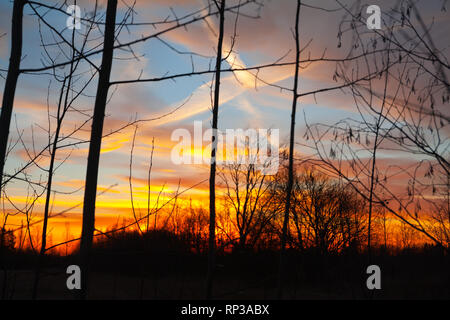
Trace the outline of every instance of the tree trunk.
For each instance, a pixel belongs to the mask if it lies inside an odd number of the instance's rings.
[[[87,295],[90,251],[92,247],[93,237],[95,225],[95,209],[99,162],[105,111],[107,100],[108,90],[113,57],[113,50],[115,38],[115,26],[117,6],[117,0],[108,0],[106,18],[104,41],[104,45],[101,68],[99,74],[99,79],[95,103],[87,166],[84,198],[83,211],[82,234],[80,248],[80,252],[82,276],[82,287],[80,291],[80,298],[85,299]]]
[[[10,61],[3,94],[3,98],[0,119],[0,196],[2,193],[2,186],[4,166],[5,165],[7,148],[9,135],[9,131],[11,120],[14,100],[17,83],[20,72],[20,65],[22,53],[22,32],[23,10],[25,2],[24,0],[15,0],[13,7],[11,39],[11,48]]]
[[[301,2],[302,1],[298,0],[297,4],[295,33],[296,53],[296,60],[294,81],[293,94],[292,111],[291,115],[290,134],[289,159],[288,170],[288,183],[286,193],[286,200],[284,214],[284,218],[281,239],[281,244],[279,266],[278,284],[277,293],[277,298],[281,299],[283,295],[284,276],[286,243],[289,221],[289,216],[291,204],[291,196],[293,187],[294,173],[294,158],[293,160],[295,141],[295,123],[298,95],[298,82],[300,58],[299,29],[299,21]]]
[[[42,260],[46,252],[47,236],[48,222],[52,189],[54,168],[55,161],[57,149],[57,144],[61,130],[62,122],[60,115],[62,105],[62,101],[66,82],[64,79],[60,93],[58,105],[57,125],[54,138],[51,147],[50,158],[50,162],[48,172],[48,177],[46,194],[46,198],[44,208],[44,215],[42,232],[41,239],[41,246],[39,254],[35,271],[32,298],[34,301],[37,297],[37,293],[39,285],[39,280]],[[69,91],[70,85],[70,80],[69,82],[66,97],[67,97]],[[72,75],[72,69],[71,72]]]
[[[11,46],[10,61],[4,89],[0,119],[0,199],[2,194],[2,190],[3,174],[9,135],[9,131],[11,120],[16,87],[20,71],[20,64],[22,52],[22,24],[23,16],[24,0],[15,0],[13,7],[11,39]],[[7,283],[6,269],[4,269],[3,278],[2,299],[5,298]],[[3,249],[3,242],[0,251],[0,261],[3,261],[3,257],[4,247]],[[3,236],[3,232],[6,230],[2,230],[2,238]]]
[[[222,52],[224,33],[225,7],[225,0],[222,0],[220,6],[220,27],[218,41],[215,78],[215,88],[214,97],[213,114],[212,127],[213,131],[211,155],[210,176],[209,180],[210,202],[210,213],[209,236],[208,265],[206,284],[206,299],[212,299],[212,294],[213,280],[215,268],[215,222],[216,218],[215,203],[215,188],[216,166],[216,154],[218,138],[217,133],[220,90],[221,67],[222,59]]]
[[[388,85],[389,73],[390,72],[386,71],[385,76],[385,80],[383,97],[382,104],[379,116],[376,123],[375,139],[373,148],[372,157],[372,161],[370,181],[369,206],[368,219],[368,240],[367,244],[368,256],[368,264],[371,265],[372,255],[372,240],[371,236],[373,207],[373,199],[376,180],[376,160],[379,141],[383,139],[383,137],[380,137],[380,132],[383,121],[383,115],[384,109],[386,102],[387,91]],[[390,59],[390,55],[389,48],[388,46],[387,59],[387,65],[389,65]]]

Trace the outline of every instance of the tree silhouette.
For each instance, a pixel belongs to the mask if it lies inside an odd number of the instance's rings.
[[[115,26],[117,6],[117,0],[108,0],[107,7],[102,61],[99,73],[99,77],[94,108],[94,113],[92,125],[87,166],[83,210],[82,234],[80,247],[81,265],[83,271],[82,280],[82,287],[80,291],[80,298],[83,299],[87,298],[90,253],[92,246],[93,237],[95,226],[95,209],[100,153],[106,105],[108,96],[108,91],[110,84],[110,77],[112,65],[115,37]]]
[[[11,46],[10,59],[3,95],[2,105],[0,117],[0,195],[2,194],[3,178],[3,174],[6,158],[8,143],[9,133],[13,109],[15,93],[20,72],[20,64],[22,57],[22,47],[23,37],[22,33],[23,23],[23,11],[26,0],[15,0],[13,6],[11,35]]]
[[[277,298],[281,299],[283,295],[283,288],[284,278],[283,280],[284,271],[286,243],[289,223],[289,216],[291,208],[291,199],[294,180],[294,158],[295,136],[295,121],[297,109],[297,104],[299,96],[298,91],[299,72],[300,64],[300,42],[299,29],[301,1],[298,0],[296,13],[294,35],[295,40],[296,56],[295,72],[294,77],[293,93],[292,106],[290,128],[289,150],[288,159],[289,162],[288,167],[288,181],[286,191],[286,198],[281,239],[281,243],[279,267]]]
[[[212,137],[211,158],[209,182],[209,207],[210,211],[209,230],[208,270],[207,272],[206,287],[206,298],[211,299],[212,295],[215,264],[215,248],[216,242],[215,238],[216,226],[216,196],[215,192],[216,182],[216,157],[218,142],[218,117],[220,98],[220,88],[222,57],[222,51],[224,35],[225,13],[225,0],[218,1],[214,0],[215,3],[219,11],[219,31],[217,49],[214,96],[213,109],[212,128],[213,132]]]

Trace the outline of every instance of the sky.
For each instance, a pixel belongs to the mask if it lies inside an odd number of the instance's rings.
[[[111,87],[104,133],[116,130],[133,119],[152,119],[171,114],[156,120],[139,122],[133,153],[133,190],[137,206],[144,209],[146,204],[147,179],[153,140],[154,144],[151,182],[152,204],[162,189],[166,200],[177,190],[189,189],[183,196],[195,199],[197,206],[207,207],[208,183],[196,185],[209,177],[208,165],[176,165],[170,160],[171,150],[178,141],[170,141],[173,130],[184,128],[193,133],[194,121],[202,121],[204,131],[211,126],[211,94],[212,74],[159,82],[123,84]],[[279,87],[292,88],[294,70],[293,66],[262,69],[257,75],[263,82],[244,72],[223,75],[220,96],[219,129],[280,129],[280,145],[285,147],[288,140],[292,93]],[[120,49],[115,52],[111,81],[158,77],[180,73],[210,69],[214,67],[217,43],[218,20],[214,17],[164,34],[159,38],[133,45],[134,56]],[[273,63],[283,57],[282,62],[293,62],[295,45],[292,34],[295,18],[295,0],[265,0],[261,8],[254,5],[246,6],[242,12],[248,15],[260,15],[258,19],[241,16],[237,22],[237,34],[235,46],[224,67],[237,66],[246,67]],[[55,115],[60,85],[48,72],[44,74],[24,74],[20,76],[15,102],[11,138],[12,149],[7,159],[6,172],[11,174],[29,160],[24,145],[30,150],[39,150],[48,143],[48,124],[54,129],[54,118],[48,117],[48,111]],[[133,126],[105,138],[102,143],[97,204],[97,226],[106,227],[121,217],[130,215],[129,169],[130,155],[135,127]],[[67,224],[71,223],[71,232],[76,235],[80,230],[81,209],[88,148],[86,143],[73,148],[65,148],[58,151],[58,165],[54,187],[59,193],[55,194],[52,205],[52,214],[74,207],[63,216],[52,219],[51,228],[58,230],[60,239]],[[304,2],[324,8],[328,11],[302,7],[300,18],[300,42],[302,47],[306,46],[301,57],[320,57],[324,51],[328,57],[341,58],[346,56],[350,39],[346,39],[339,49],[337,35],[344,13],[334,0]],[[359,117],[351,97],[344,92],[334,91],[300,99],[296,122],[296,139],[302,143],[306,128],[304,123],[333,123],[341,119]],[[46,26],[38,23],[32,9],[27,6],[24,19],[24,40],[22,68],[37,68],[47,61],[41,42],[54,43],[54,39]],[[136,1],[134,22],[162,21],[166,18],[180,17],[205,7],[205,0],[142,1]],[[301,67],[299,93],[336,85],[332,78],[335,71],[335,62],[320,62]],[[432,32],[440,47],[447,49],[450,42],[448,13],[440,11],[444,1],[432,0],[420,6],[428,22],[434,21]],[[75,104],[83,113],[71,112],[64,121],[64,134],[87,119],[92,112],[97,80],[95,77]],[[8,67],[12,2],[4,0],[0,4],[0,68],[4,70]],[[23,182],[15,181],[8,184],[6,191],[11,201],[4,205],[11,210],[14,206],[25,209],[29,191]],[[168,25],[141,25],[122,30],[119,40],[123,42],[166,29]],[[407,165],[415,161],[406,155],[392,151],[381,153],[381,162]],[[60,12],[48,12],[44,18],[59,31],[65,28],[67,16]],[[229,13],[226,17],[225,51],[230,48],[235,22],[235,15]],[[45,180],[46,173],[35,165],[26,172],[33,181]],[[89,76],[89,65],[84,61],[79,68],[84,72],[75,86],[80,87]],[[83,13],[93,10],[93,1],[76,1]],[[122,19],[126,11],[125,3],[132,4],[130,0],[119,1],[118,21]],[[380,6],[382,12],[388,11],[394,3],[390,1],[370,1]],[[57,61],[65,61],[64,56],[58,55],[58,47],[52,45],[48,50]],[[76,136],[77,139],[89,139],[89,126],[89,122]],[[44,196],[34,208],[35,219],[41,215]],[[296,151],[299,156],[309,156],[311,151],[298,145]],[[91,49],[100,43],[101,37],[93,37],[88,45]],[[48,157],[41,157],[38,164],[45,169],[48,164]],[[100,65],[101,55],[92,56],[92,63]],[[403,187],[406,181],[398,176],[397,186]],[[105,12],[105,1],[100,1],[100,11]],[[63,34],[69,40],[72,32],[65,30]],[[19,224],[19,217],[11,219],[11,224]],[[41,1],[47,4],[54,4],[62,1]],[[172,48],[180,52],[188,52],[196,54],[178,54]],[[37,9],[39,13],[45,13],[45,8]],[[4,71],[0,87],[4,87]],[[82,37],[79,32],[76,37],[79,42]],[[350,6],[353,1],[342,1]],[[61,74],[67,70],[57,70]]]

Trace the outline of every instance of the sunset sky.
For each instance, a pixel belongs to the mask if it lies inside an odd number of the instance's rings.
[[[204,131],[211,126],[211,101],[210,90],[212,74],[169,81],[120,85],[111,87],[104,133],[121,127],[134,118],[143,119],[157,118],[178,108],[174,113],[158,120],[139,123],[133,160],[134,196],[138,207],[145,209],[147,177],[153,137],[155,142],[151,183],[152,201],[156,201],[157,195],[164,185],[166,199],[177,190],[179,182],[182,191],[208,178],[210,168],[206,165],[174,165],[170,158],[171,149],[177,142],[170,140],[174,129],[185,128],[193,132],[194,121],[202,121]],[[292,65],[261,70],[258,75],[264,81],[258,81],[249,73],[224,74],[221,87],[219,129],[275,128],[280,130],[280,145],[285,146],[288,141],[292,94],[266,83],[292,88],[294,69]],[[111,81],[156,77],[192,71],[191,54],[181,55],[174,52],[167,44],[180,51],[197,53],[192,56],[196,71],[213,68],[216,51],[218,22],[216,16],[206,20],[165,34],[160,38],[140,43],[132,47],[139,59],[133,59],[129,53],[116,49]],[[247,67],[272,63],[284,56],[282,62],[293,62],[295,45],[291,31],[294,25],[296,2],[289,0],[268,0],[260,10],[260,19],[241,17],[238,22],[238,35],[233,53],[227,60],[229,66]],[[129,170],[130,153],[134,126],[103,139],[98,192],[108,190],[97,198],[97,227],[105,227],[115,222],[117,217],[130,217]],[[39,150],[48,143],[48,134],[42,129],[48,127],[47,106],[47,93],[49,89],[49,110],[55,115],[60,84],[47,74],[27,74],[20,77],[16,94],[10,140],[13,145],[23,131],[23,142],[31,149]],[[68,160],[56,170],[54,189],[62,193],[55,194],[52,210],[53,214],[77,205],[63,217],[54,218],[49,227],[55,231],[54,238],[62,239],[68,221],[74,236],[80,232],[81,210],[88,144],[81,144],[76,149],[68,148],[57,151],[58,164],[70,154]],[[307,2],[329,9],[330,13],[302,6],[300,22],[300,41],[302,46],[312,41],[301,57],[320,57],[325,49],[327,57],[342,58],[349,52],[345,42],[339,49],[337,34],[343,12],[333,0]],[[305,123],[333,123],[343,118],[359,118],[352,96],[340,91],[334,91],[300,99],[297,117],[296,138],[299,143],[304,143]],[[178,17],[205,7],[204,0],[163,0],[149,1],[137,0],[135,22],[161,21],[175,12]],[[24,41],[22,69],[40,67],[45,58],[41,45],[37,20],[28,6],[24,20]],[[300,71],[300,93],[336,85],[332,79],[336,63],[312,63]],[[433,35],[442,48],[447,48],[450,41],[448,14],[440,11],[443,1],[433,0],[426,3],[427,7],[420,8],[428,23],[434,18]],[[9,57],[12,1],[0,1],[0,47],[1,91]],[[15,207],[21,208],[26,205],[27,191],[25,183],[16,180],[7,185],[6,192]],[[381,150],[379,166],[395,163],[406,167],[418,160],[400,152]],[[7,160],[6,173],[12,173],[28,161],[28,157],[20,141],[12,150]],[[154,33],[167,27],[146,25],[123,30],[119,40],[125,41]],[[208,185],[206,181],[183,195],[196,201],[196,205],[208,208]],[[91,115],[97,83],[96,77],[85,91],[88,96],[77,99],[76,106]],[[61,13],[51,13],[46,16],[47,21],[60,31],[65,27],[67,17]],[[88,118],[77,113],[69,113],[64,122],[64,133]],[[228,14],[226,20],[225,50],[230,47],[234,24],[234,15]],[[26,172],[33,181],[45,180],[46,173],[34,166]],[[76,1],[84,13],[93,10],[93,1]],[[393,1],[371,1],[383,10],[391,8]],[[45,198],[43,195],[34,210],[35,218],[39,217]],[[90,124],[75,136],[80,139],[88,139]],[[45,42],[54,42],[45,26],[41,25]],[[310,155],[311,150],[297,146],[298,156]],[[118,22],[122,19],[125,10],[123,2],[119,1]],[[401,188],[405,186],[405,176],[397,175],[398,180],[394,184]],[[247,6],[244,13],[257,14],[257,6]],[[38,161],[45,169],[48,165],[48,156]],[[100,66],[101,54],[92,57],[93,62]],[[11,224],[20,224],[19,216],[11,219]],[[88,71],[88,65],[84,61],[79,70]],[[69,40],[71,32],[67,30],[63,33]],[[5,202],[6,209],[13,209],[13,205]],[[105,7],[104,1],[100,1],[102,12]],[[61,55],[56,61],[66,61]],[[50,5],[59,1],[47,0]]]

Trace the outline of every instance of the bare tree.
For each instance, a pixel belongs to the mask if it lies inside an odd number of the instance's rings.
[[[296,59],[294,79],[292,107],[290,129],[289,151],[288,180],[286,191],[286,199],[282,232],[281,237],[281,243],[279,267],[279,276],[277,291],[277,298],[281,299],[283,295],[283,288],[284,278],[283,280],[284,271],[286,243],[289,223],[289,216],[291,208],[291,197],[294,180],[294,158],[295,136],[295,124],[297,108],[297,104],[299,96],[298,91],[299,72],[300,62],[300,42],[299,29],[300,15],[301,1],[297,0],[297,6],[295,22],[295,29],[294,34],[296,49]]]
[[[111,72],[115,38],[115,26],[117,6],[117,0],[108,0],[105,27],[103,55],[100,71],[94,110],[87,166],[83,210],[83,215],[82,234],[80,247],[81,263],[83,272],[82,281],[82,288],[80,291],[80,298],[85,299],[87,294],[88,286],[89,264],[89,259],[95,226],[95,207],[97,188],[98,170],[105,111],[110,83],[109,81]]]
[[[98,73],[94,69],[90,76],[84,84],[78,89],[74,89],[74,82],[80,81],[80,75],[75,74],[80,66],[82,60],[75,61],[76,51],[75,34],[75,29],[73,29],[72,36],[69,48],[71,49],[73,62],[69,66],[68,74],[61,76],[62,80],[58,79],[61,77],[54,75],[55,79],[62,84],[59,91],[59,95],[56,114],[56,123],[54,133],[51,133],[51,124],[49,123],[48,133],[49,139],[49,148],[50,163],[47,171],[48,175],[46,189],[46,195],[44,207],[44,216],[43,221],[41,247],[39,253],[35,275],[32,298],[37,299],[41,263],[46,251],[48,222],[50,215],[50,208],[51,198],[53,191],[53,179],[55,174],[56,168],[62,165],[68,158],[64,159],[62,163],[57,166],[56,162],[56,158],[59,147],[58,143],[61,139],[61,135],[63,131],[63,123],[66,117],[69,112],[74,112],[78,114],[83,114],[83,112],[77,110],[74,104]],[[89,39],[89,35],[95,26],[92,22],[83,36],[82,46],[80,50],[81,54],[84,51]],[[97,7],[92,14],[95,18]],[[41,41],[44,47],[49,45]],[[48,119],[53,118],[49,113]],[[72,135],[63,137],[66,139]],[[51,136],[54,136],[51,142]]]
[[[229,206],[233,216],[232,222],[239,234],[238,243],[234,248],[244,252],[248,249],[254,248],[258,240],[262,235],[267,223],[274,218],[273,211],[270,210],[271,204],[274,197],[274,193],[269,192],[272,183],[271,179],[258,169],[255,164],[249,163],[242,164],[238,163],[236,164],[226,165],[225,168],[218,173],[222,182],[225,186],[225,201]]]
[[[364,204],[357,197],[353,190],[338,181],[334,181],[313,169],[304,172],[299,178],[299,210],[303,216],[305,229],[304,231],[306,244],[316,249],[323,255],[333,252],[338,252],[349,247],[354,247],[362,243],[364,229],[362,225],[363,221],[362,217],[364,213]]]
[[[206,299],[212,299],[213,282],[215,267],[215,248],[216,242],[215,238],[216,226],[216,196],[215,192],[216,168],[216,155],[218,143],[218,138],[217,134],[218,126],[218,119],[220,92],[221,67],[223,59],[222,56],[222,51],[224,36],[225,8],[226,0],[214,1],[219,11],[219,31],[217,49],[214,96],[213,109],[212,128],[213,132],[212,137],[211,158],[209,184],[209,207],[210,211],[209,232],[208,268],[206,283]]]
[[[14,0],[12,19],[11,40],[11,46],[10,61],[4,89],[0,119],[0,196],[2,193],[2,186],[3,174],[6,158],[8,143],[9,133],[12,115],[15,93],[20,72],[20,64],[22,57],[22,30],[23,10],[26,1],[22,0]]]
[[[367,68],[376,68],[380,79],[372,78],[348,86],[361,119],[346,119],[331,125],[318,124],[308,127],[307,135],[313,138],[313,147],[327,172],[338,176],[346,181],[370,203],[369,216],[375,206],[400,220],[402,224],[423,235],[438,246],[446,248],[445,244],[433,234],[433,229],[430,225],[430,217],[426,212],[435,201],[432,196],[438,188],[446,189],[449,169],[448,160],[448,136],[445,132],[449,124],[448,113],[444,106],[448,101],[448,83],[446,79],[446,72],[448,65],[444,52],[438,50],[431,37],[430,29],[424,25],[420,14],[410,1],[399,1],[396,6],[389,14],[383,30],[375,30],[371,37],[362,38],[366,27],[359,12],[353,12],[342,6],[350,16],[351,33],[360,48],[365,52]],[[394,152],[407,157],[411,165],[391,164],[385,167],[377,165],[379,161],[378,153]],[[401,192],[395,189],[393,177],[399,174],[407,175],[408,179],[405,191]],[[355,76],[349,69],[342,68],[336,77],[348,84],[352,83]],[[369,55],[367,50],[370,46],[375,47],[381,42],[385,48],[376,55]],[[329,133],[335,140],[331,142],[331,149],[320,139]],[[360,155],[368,151],[371,156],[369,161]],[[412,11],[416,13],[416,22],[411,17]],[[368,250],[370,253],[371,241],[368,237]],[[419,23],[421,31],[415,26]],[[440,95],[442,99],[436,99]]]

